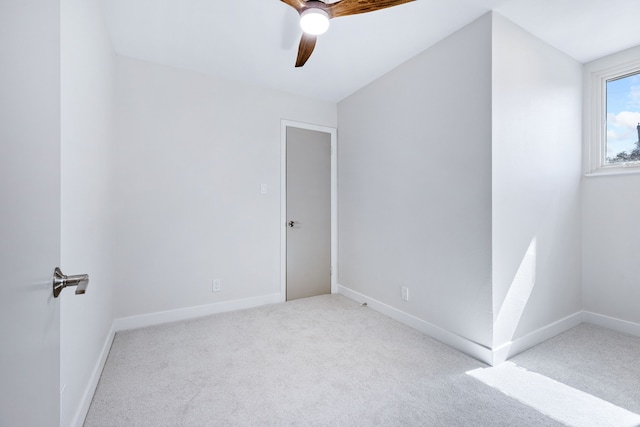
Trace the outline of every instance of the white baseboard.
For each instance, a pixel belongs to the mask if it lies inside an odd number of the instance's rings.
[[[582,311],[573,314],[515,340],[504,344],[499,347],[492,349],[468,339],[376,300],[339,284],[337,292],[360,303],[367,302],[368,306],[408,326],[412,327],[441,342],[491,366],[496,366],[514,356],[583,322],[584,315]]]
[[[458,335],[386,304],[366,296],[358,292],[338,284],[338,293],[347,297],[360,303],[367,302],[367,306],[389,317],[415,329],[443,343],[487,364],[491,364],[493,360],[493,355],[491,349],[480,344]]]
[[[631,335],[640,337],[640,324],[615,318],[591,312],[588,311],[584,311],[584,322],[592,324],[610,329]]]
[[[557,321],[529,333],[524,336],[512,341],[502,344],[493,350],[493,361],[492,366],[496,366],[504,362],[514,356],[578,325],[584,321],[584,312],[580,311],[575,313]]]
[[[280,293],[276,293],[263,296],[222,302],[218,303],[203,305],[147,314],[115,319],[114,324],[115,332],[120,331],[139,328],[205,316],[220,313],[250,308],[270,304],[282,302],[282,298]]]
[[[82,427],[86,417],[105,364],[112,345],[115,334],[114,324],[113,323],[104,343],[100,355],[92,372],[89,382],[86,387],[81,400],[81,403],[72,421],[71,426],[78,427]]]
[[[582,323],[589,323],[627,334],[640,337],[640,324],[635,323],[599,314],[587,311],[581,311],[573,314],[528,334],[511,342],[505,344],[493,350],[494,354],[494,366],[499,364],[528,349],[568,330]]]

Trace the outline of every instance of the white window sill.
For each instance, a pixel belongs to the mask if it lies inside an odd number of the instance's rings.
[[[600,169],[596,171],[584,174],[585,177],[597,177],[601,176],[624,175],[629,175],[640,174],[640,165],[625,166],[606,168]]]

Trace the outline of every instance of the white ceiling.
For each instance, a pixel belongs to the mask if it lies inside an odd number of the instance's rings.
[[[122,55],[201,72],[220,77],[336,102],[344,98],[490,10],[494,10],[582,63],[640,44],[640,0],[422,0],[370,13],[333,19],[328,32],[320,37],[312,56],[303,68],[294,68],[300,34],[297,11],[278,0],[101,0],[109,32],[116,52]]]

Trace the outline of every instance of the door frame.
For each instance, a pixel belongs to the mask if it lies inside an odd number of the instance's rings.
[[[338,249],[337,238],[337,222],[338,218],[337,201],[337,128],[317,125],[282,119],[281,122],[281,221],[280,225],[281,237],[281,280],[280,297],[281,301],[286,301],[287,253],[287,182],[286,178],[287,162],[287,127],[292,127],[316,131],[330,134],[331,154],[331,260],[331,293],[337,293],[337,253]]]

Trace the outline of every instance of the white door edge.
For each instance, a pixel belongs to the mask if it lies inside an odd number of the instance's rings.
[[[338,231],[337,182],[337,129],[335,128],[281,119],[281,191],[280,195],[281,201],[280,241],[281,251],[280,258],[281,262],[280,275],[281,288],[280,291],[281,301],[286,301],[287,253],[286,223],[287,221],[287,198],[286,190],[287,186],[286,177],[287,142],[286,131],[287,127],[292,127],[322,132],[330,134],[331,142],[331,293],[337,293],[337,259],[338,244],[337,239]]]

